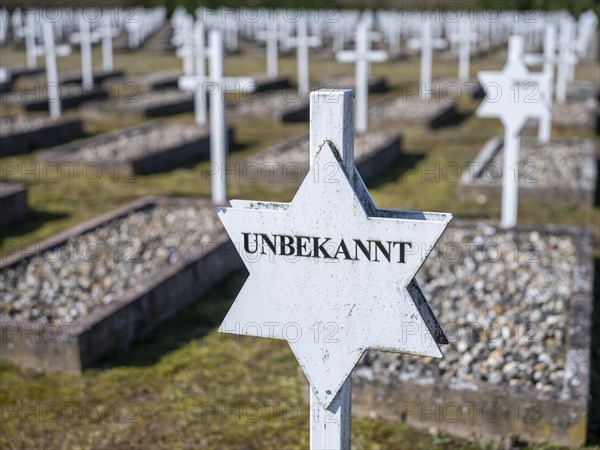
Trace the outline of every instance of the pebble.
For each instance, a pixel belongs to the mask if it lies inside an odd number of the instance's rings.
[[[547,235],[534,231],[503,231],[483,221],[472,227],[449,227],[417,274],[417,279],[441,325],[446,331],[450,344],[442,346],[443,358],[436,359],[369,351],[358,368],[370,368],[373,375],[416,378],[431,377],[533,388],[546,393],[558,394],[563,386],[569,301],[574,289],[575,268],[577,264],[577,249],[574,237],[567,235]],[[510,284],[515,285],[512,295],[506,287]],[[498,305],[502,310],[501,314],[493,311]],[[461,250],[457,252],[457,243]]]
[[[222,227],[212,207],[159,205],[130,213],[127,217],[114,220],[91,231],[70,239],[60,247],[22,261],[16,267],[0,271],[0,320],[28,320],[40,323],[72,322],[98,310],[123,296],[126,292],[156,280],[157,275],[166,268],[182,262],[193,254],[201,250],[222,231]]]

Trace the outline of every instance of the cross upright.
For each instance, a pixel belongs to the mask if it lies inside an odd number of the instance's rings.
[[[463,82],[468,82],[470,75],[470,68],[471,46],[472,42],[477,35],[472,30],[471,19],[468,17],[460,21],[459,26],[459,80]]]
[[[195,54],[193,33],[194,21],[188,14],[180,18],[179,31],[176,35],[178,39],[176,43],[178,47],[176,51],[176,56],[182,59],[183,67],[183,75],[192,75],[194,72],[194,62]]]
[[[25,14],[25,23],[24,30],[26,51],[27,63],[27,69],[37,69],[37,57],[44,54],[44,47],[36,45],[36,39],[37,35],[36,30],[35,15],[30,12]]]
[[[106,11],[102,21],[101,37],[102,41],[102,52],[103,72],[109,72],[113,70],[113,50],[112,46],[113,32],[112,20],[110,14],[110,12]]]
[[[92,44],[91,39],[90,24],[84,10],[82,11],[79,18],[81,55],[82,69],[82,84],[84,88],[87,87],[92,86],[94,82],[92,58]]]
[[[572,79],[574,67],[576,63],[576,56],[574,50],[574,27],[573,20],[570,16],[562,19],[560,26],[559,51],[559,61],[556,82],[556,100],[558,104],[565,104],[567,97],[567,88],[568,84]]]
[[[303,14],[298,20],[296,26],[296,37],[288,37],[286,40],[287,45],[291,47],[296,47],[297,51],[297,62],[298,84],[299,91],[301,95],[308,95],[310,87],[309,74],[309,48],[313,47],[317,47],[321,45],[321,39],[315,36],[308,36],[307,21],[307,17]]]
[[[278,75],[278,48],[280,39],[288,37],[287,34],[280,32],[278,25],[277,17],[270,17],[267,19],[266,30],[261,30],[256,33],[256,39],[266,42],[267,76],[270,78],[276,78]]]
[[[368,107],[369,63],[376,62],[383,62],[387,60],[388,56],[387,52],[380,50],[370,50],[370,41],[369,26],[368,22],[363,20],[359,24],[356,33],[356,51],[341,51],[336,54],[336,58],[338,62],[346,63],[355,62],[355,68],[356,111],[356,132],[361,133],[366,132],[368,127]]]
[[[58,79],[57,54],[54,38],[54,24],[48,21],[44,21],[43,24],[44,42],[44,46],[46,61],[47,88],[49,105],[50,118],[57,119],[61,117],[62,111],[60,95],[60,87]],[[50,93],[54,90],[53,94]]]
[[[432,77],[433,40],[432,27],[431,21],[429,21],[426,17],[422,25],[421,48],[420,77],[420,91],[422,100],[427,100],[431,89]]]

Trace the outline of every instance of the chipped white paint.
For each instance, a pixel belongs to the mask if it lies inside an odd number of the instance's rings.
[[[383,210],[377,208],[353,164],[352,113],[352,90],[322,90],[311,93],[311,168],[291,203],[258,202],[233,200],[230,208],[218,208],[218,214],[250,273],[249,277],[219,329],[223,332],[287,340],[311,385],[311,448],[350,449],[350,426],[351,372],[364,351],[371,349],[438,357],[442,356],[439,345],[448,341],[413,277],[452,218],[449,214]],[[387,254],[377,242],[388,248]]]
[[[520,132],[527,119],[534,119],[543,120],[552,113],[547,96],[550,91],[551,76],[548,72],[530,73],[524,62],[523,55],[523,36],[511,36],[509,43],[509,54],[508,61],[501,72],[479,72],[478,77],[480,82],[486,93],[486,97],[477,111],[477,115],[481,117],[499,117],[505,127],[503,174],[501,228],[514,228],[517,223],[518,199],[518,168],[520,148]]]

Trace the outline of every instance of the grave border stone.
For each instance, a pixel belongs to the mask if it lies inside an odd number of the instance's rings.
[[[13,224],[23,219],[27,216],[29,211],[27,197],[27,185],[22,183],[0,182],[0,228]]]
[[[210,242],[210,247],[195,253],[181,262],[163,269],[152,281],[127,291],[112,303],[72,324],[44,326],[31,321],[0,321],[0,354],[4,360],[23,368],[32,368],[40,371],[78,373],[91,365],[109,351],[127,348],[134,340],[145,337],[161,323],[190,304],[229,274],[241,266],[241,260],[224,230]],[[135,211],[160,205],[190,205],[206,206],[209,213],[213,213],[212,204],[206,199],[192,198],[147,197],[129,203],[51,237],[12,256],[0,261],[0,271],[15,266],[28,257],[39,256],[42,251],[58,247],[71,238],[76,237]]]

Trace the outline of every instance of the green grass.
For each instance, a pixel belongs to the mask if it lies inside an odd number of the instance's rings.
[[[308,444],[308,408],[304,400],[304,379],[286,343],[221,336],[214,332],[247,275],[239,272],[157,330],[146,342],[140,342],[125,354],[112,354],[82,375],[44,375],[0,365],[0,448],[306,448]],[[95,183],[77,175],[54,182],[43,176],[34,154],[0,159],[0,177],[29,182],[32,216],[20,226],[0,231],[0,253],[4,257],[20,246],[31,244],[138,197],[147,195],[208,196],[207,162],[197,162],[169,172],[126,179],[108,173]],[[476,105],[462,103],[464,120],[452,127],[431,131],[418,126],[398,126],[404,135],[404,155],[401,162],[369,187],[379,207],[452,212],[457,218],[499,218],[499,205],[459,201],[456,195],[457,180],[426,173],[425,168],[439,173],[444,164],[468,164],[490,137],[503,133],[499,121],[479,119],[470,114]],[[443,435],[430,435],[399,425],[368,418],[353,419],[353,444],[356,448],[433,449],[472,449],[480,446]],[[283,125],[259,118],[235,119],[236,141],[230,160],[232,164],[284,139],[309,130],[307,124]],[[600,237],[600,208],[559,204],[545,206],[521,202],[518,221],[524,224],[550,223],[588,227],[594,231],[597,242]],[[298,186],[292,183],[274,188],[264,183],[233,182],[229,183],[230,197],[290,201]],[[116,54],[115,67],[125,67],[130,74],[181,66],[172,55],[156,53]],[[374,75],[386,75],[393,84],[393,95],[402,91],[404,83],[418,78],[418,65],[415,59],[372,66]],[[227,58],[226,74],[262,73],[265,59],[253,56],[237,56]],[[314,58],[310,69],[313,80],[340,73],[352,74],[352,66],[335,64],[325,58]],[[24,65],[24,53],[2,48],[3,65]],[[89,133],[119,128],[125,124],[110,120],[85,125]],[[503,61],[493,57],[474,61],[473,70],[501,68]],[[581,64],[578,78],[600,79],[599,65]],[[434,76],[456,74],[456,62],[435,62]],[[281,59],[280,72],[295,74],[295,59],[289,56]],[[78,54],[61,61],[61,69],[78,68]],[[555,137],[579,135],[591,136],[588,132],[555,131]],[[595,355],[593,380],[598,380],[598,361]],[[600,442],[597,428],[592,434],[591,444]],[[192,119],[190,113],[169,120]],[[593,342],[599,343],[597,324]],[[385,97],[374,94],[372,102]],[[596,388],[593,401],[600,399]],[[6,176],[16,166],[16,173]],[[59,418],[51,415],[60,410]]]

